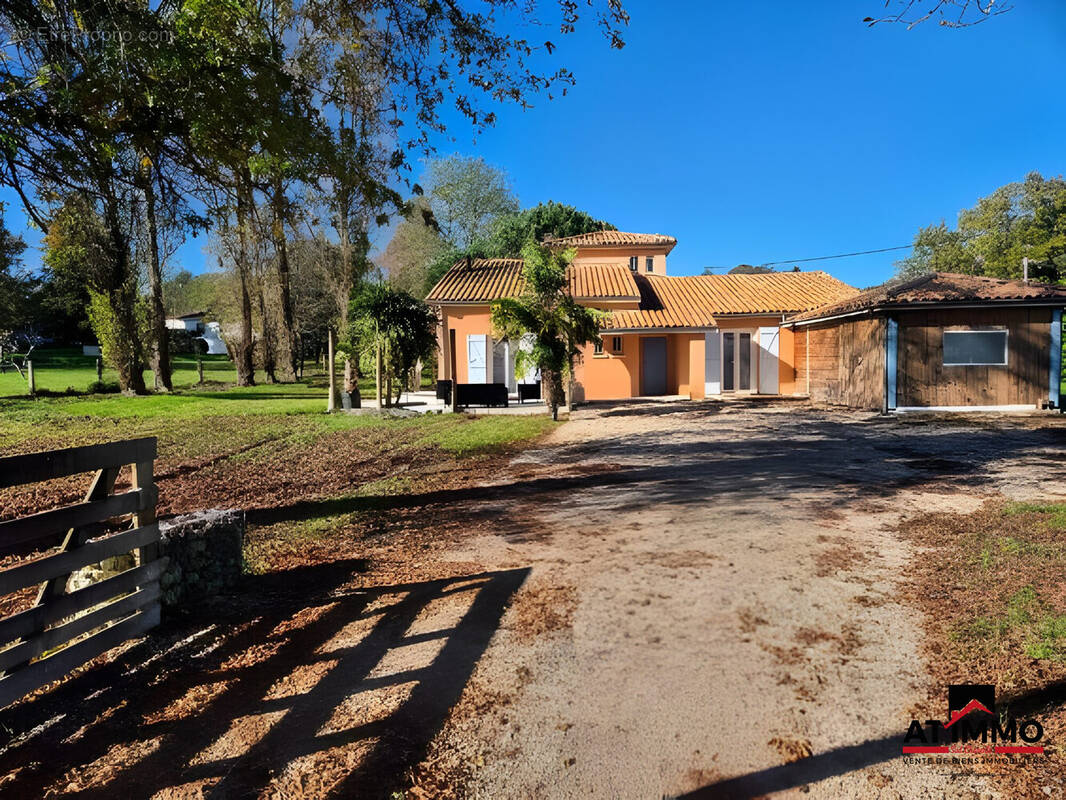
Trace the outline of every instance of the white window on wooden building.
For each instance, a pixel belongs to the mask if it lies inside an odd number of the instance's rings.
[[[943,365],[948,366],[991,366],[1006,365],[1008,361],[1007,340],[1009,333],[1005,330],[973,330],[971,331],[944,331],[943,340]]]

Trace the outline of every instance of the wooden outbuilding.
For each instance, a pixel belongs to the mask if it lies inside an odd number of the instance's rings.
[[[1066,287],[951,273],[934,273],[909,281],[867,290],[837,303],[792,316],[782,324],[793,331],[797,391],[818,401],[886,412],[918,410],[1026,410],[1061,407],[1062,339],[1062,311],[1066,303]]]

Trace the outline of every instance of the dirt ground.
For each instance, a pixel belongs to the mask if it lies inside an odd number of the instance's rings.
[[[832,797],[980,797],[996,795],[995,780],[952,769],[902,764],[900,740],[914,710],[945,691],[930,684],[917,611],[905,603],[899,581],[916,545],[895,532],[902,519],[931,511],[973,511],[989,498],[1053,499],[1066,493],[1066,426],[1059,417],[896,421],[784,402],[723,404],[708,402],[585,408],[531,449],[491,462],[426,492],[377,499],[373,521],[361,515],[299,566],[254,578],[202,614],[174,621],[55,690],[1,712],[0,794],[19,798],[71,794],[92,797],[420,797],[751,797],[775,793]]]
[[[505,627],[478,666],[474,681],[495,686],[522,670],[522,689],[505,711],[455,735],[456,749],[473,739],[483,744],[469,790],[472,796],[619,797],[738,797],[798,789],[820,797],[979,797],[996,789],[992,782],[947,769],[901,764],[900,741],[914,707],[933,697],[946,706],[946,688],[930,686],[921,654],[921,619],[900,598],[899,580],[914,551],[894,531],[902,518],[931,511],[972,511],[988,497],[1049,498],[1064,493],[1066,430],[1059,419],[948,420],[883,420],[866,414],[822,411],[781,403],[752,409],[737,405],[622,407],[581,412],[540,448],[517,457],[511,466],[523,477],[513,498],[487,500],[478,510],[497,515],[498,529],[447,555],[497,569],[521,565],[532,570],[519,598],[552,605],[570,624],[525,644]],[[565,471],[578,473],[574,480],[554,486]]]

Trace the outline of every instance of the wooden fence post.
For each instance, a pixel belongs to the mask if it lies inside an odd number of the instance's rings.
[[[197,363],[198,383],[202,385],[204,382],[204,377],[202,357],[197,357]]]
[[[329,388],[329,395],[327,405],[327,413],[333,413],[335,409],[336,398],[334,344],[334,333],[331,328],[328,333],[327,360],[327,364]]]
[[[376,396],[377,406],[379,410],[383,408],[382,385],[383,358],[380,339],[376,345]]]
[[[156,522],[156,507],[154,477],[154,460],[142,461],[132,464],[132,488],[141,490],[152,497],[152,502],[146,505],[144,509],[133,514],[133,524],[135,528],[145,527]],[[143,566],[156,560],[159,553],[159,543],[158,538],[139,548],[136,552],[136,560],[137,566]],[[157,605],[145,612],[149,619],[148,625],[158,625],[161,617],[161,608]]]

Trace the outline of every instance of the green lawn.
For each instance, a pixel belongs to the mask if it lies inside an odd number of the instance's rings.
[[[83,355],[80,348],[46,348],[35,350],[33,358],[36,388],[39,394],[86,395],[97,380],[96,357]],[[203,356],[204,384],[199,386],[196,357],[191,355],[178,355],[173,358],[172,382],[175,388],[195,392],[214,391],[236,382],[237,377],[234,365],[226,355]],[[297,402],[297,406],[289,410],[301,411],[306,409],[298,402],[317,394],[324,398],[327,381],[326,373],[317,363],[308,361],[304,363],[303,391],[286,385],[284,393],[289,399]],[[0,375],[0,403],[6,399],[27,398],[29,392],[27,379],[12,369]],[[117,390],[118,374],[109,367],[104,367],[101,380],[112,392]],[[363,377],[358,381],[361,397],[371,398],[376,393],[372,377]],[[423,375],[423,387],[432,386],[433,377],[428,370]],[[154,378],[149,369],[144,374],[146,386],[153,387]],[[256,372],[256,380],[266,382],[262,372]],[[277,386],[268,386],[268,390],[278,390]],[[265,387],[255,387],[262,392]]]
[[[80,348],[50,348],[34,351],[33,358],[36,386],[38,391],[57,393],[85,393],[97,379],[96,357],[82,355]],[[203,356],[206,382],[236,382],[236,370],[226,355]],[[195,357],[190,355],[179,355],[174,358],[173,382],[176,387],[194,386],[198,380]],[[28,394],[27,380],[12,369],[0,375],[0,398],[24,396]],[[117,384],[118,374],[109,367],[105,367],[102,376],[104,384]],[[145,371],[145,381],[149,387],[153,385],[153,377],[151,371]]]
[[[94,368],[83,365],[80,354],[60,354],[39,371],[41,388],[76,386],[74,394],[27,396],[18,376],[4,375],[0,384],[0,456],[151,436],[157,437],[160,510],[165,514],[215,507],[278,509],[266,524],[250,519],[245,558],[257,572],[282,567],[296,559],[319,558],[307,547],[335,548],[338,542],[350,542],[354,529],[380,531],[384,518],[378,509],[383,498],[436,491],[462,480],[466,470],[480,470],[478,459],[541,436],[555,425],[548,416],[436,414],[401,418],[326,412],[326,376],[307,367],[302,383],[234,387],[232,364],[220,357],[204,363],[217,380],[196,387],[194,363],[178,361],[175,392],[134,397],[115,393],[78,393],[76,382],[87,384],[96,379]],[[0,507],[33,509],[43,502],[71,502],[83,489],[69,496],[18,488],[0,491]]]
[[[15,372],[0,376],[0,451],[62,447],[135,436],[158,435],[161,453],[173,449],[190,455],[238,449],[263,438],[292,440],[301,437],[309,441],[332,431],[387,425],[422,431],[417,438],[457,455],[482,452],[542,433],[548,426],[543,418],[494,416],[472,419],[462,415],[435,415],[388,421],[372,416],[326,413],[327,377],[307,364],[303,381],[295,383],[235,387],[233,366],[223,355],[205,358],[205,373],[213,377],[202,386],[196,385],[195,362],[179,359],[175,373],[175,392],[133,397],[115,393],[90,394],[78,390],[76,385],[96,380],[95,369],[79,362],[88,359],[72,351],[54,351],[37,373],[39,388],[75,386],[72,394],[26,396],[24,382]],[[360,386],[362,395],[373,395],[373,384],[364,378]]]

